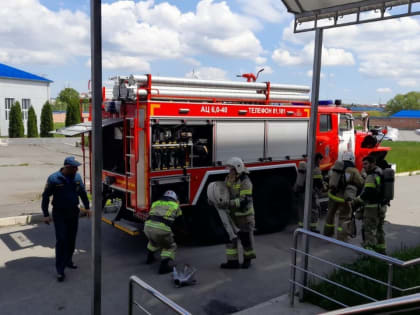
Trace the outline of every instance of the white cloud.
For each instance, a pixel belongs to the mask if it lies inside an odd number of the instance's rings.
[[[420,23],[419,19],[409,17],[400,19],[393,19],[376,23],[370,23],[354,26],[342,27],[325,31],[324,36],[324,45],[330,50],[332,46],[336,49],[342,49],[344,52],[335,51],[335,56],[340,56],[341,61],[346,60],[349,65],[357,59],[359,63],[358,71],[366,76],[388,78],[395,79],[398,84],[404,86],[416,86],[414,82],[420,75],[420,43],[417,39],[420,32]],[[289,54],[299,55],[303,55],[308,42],[313,41],[313,33],[309,32],[296,34],[293,33],[293,21],[283,32],[283,40],[294,44],[302,48],[295,50],[291,50]],[[328,59],[323,57],[323,65],[325,58],[328,63],[337,63],[333,57],[328,55]],[[354,58],[345,54],[350,53]]]
[[[188,63],[200,64],[194,57],[205,54],[246,59],[256,62],[264,62],[262,44],[253,32],[261,28],[261,24],[255,19],[233,12],[225,1],[202,0],[198,2],[195,11],[182,13],[175,5],[165,2],[156,4],[153,0],[141,1],[128,0],[102,4],[104,65],[107,69],[120,69],[132,67],[137,70],[142,69],[150,69],[150,61],[161,59],[180,59]],[[89,31],[89,16],[84,12],[65,10],[53,11],[41,4],[39,0],[17,0],[4,2],[0,11],[0,61],[13,64],[34,63],[62,64],[70,62],[76,57],[90,57]]]
[[[377,88],[376,91],[378,93],[392,93],[392,89],[390,88]]]
[[[284,4],[277,0],[260,0],[256,1],[244,0],[237,0],[240,7],[245,13],[263,20],[273,23],[277,23],[282,21],[288,17],[288,14],[284,5]]]
[[[398,81],[398,85],[405,87],[415,87],[419,88],[420,87],[418,83],[417,84],[417,80],[408,78],[409,79],[403,79]]]
[[[313,61],[314,43],[313,41],[303,47],[303,49],[295,53],[288,50],[279,48],[274,51],[272,55],[272,59],[281,66],[286,65],[290,65],[311,64]],[[353,56],[350,52],[337,48],[329,48],[323,47],[322,52],[322,64],[325,66],[346,66],[355,64]]]
[[[227,74],[225,70],[219,68],[213,67],[202,67],[195,69],[192,71],[185,74],[185,77],[190,78],[204,79],[215,80],[227,80]]]

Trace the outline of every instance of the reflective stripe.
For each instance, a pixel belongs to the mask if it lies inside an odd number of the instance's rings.
[[[237,216],[245,216],[252,215],[254,214],[254,210],[253,208],[249,208],[246,212],[235,212],[234,215]]]
[[[322,175],[313,175],[313,179],[323,179]]]
[[[226,254],[229,255],[236,255],[238,254],[238,250],[236,249],[226,249]]]
[[[343,230],[343,228],[341,227],[337,227],[337,231],[342,232]]]
[[[174,256],[174,252],[170,251],[168,251],[162,250],[161,255],[161,257],[165,257],[170,258],[173,260],[175,255]]]
[[[335,224],[327,224],[326,222],[325,226],[328,227],[335,227]]]
[[[365,183],[364,187],[369,188],[376,188],[376,184],[374,183]]]
[[[381,184],[381,180],[380,176],[378,176],[375,178],[377,185],[380,185]]]
[[[338,197],[334,195],[330,192],[328,192],[328,197],[334,201],[342,203],[346,202],[345,201],[343,198],[339,197]]]
[[[250,190],[241,190],[240,192],[240,196],[247,195],[252,195],[252,190],[248,189]]]
[[[254,250],[250,250],[248,251],[244,251],[244,256],[252,256],[250,255],[255,256],[256,256],[256,254]]]
[[[378,208],[379,206],[379,204],[369,204],[365,205],[365,208]]]
[[[237,208],[241,207],[240,206],[240,200],[241,199],[238,198],[234,199],[236,209]]]
[[[163,230],[169,232],[171,232],[171,228],[164,224],[165,223],[158,222],[154,222],[150,220],[147,220],[144,225],[150,227]]]
[[[241,187],[241,184],[235,184],[233,187],[233,188],[238,189]]]
[[[157,247],[152,246],[150,243],[148,243],[147,248],[149,250],[153,252],[157,251],[158,250],[160,249]]]

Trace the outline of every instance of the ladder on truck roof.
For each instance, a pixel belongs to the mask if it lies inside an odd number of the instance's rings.
[[[121,99],[134,101],[138,99],[145,100],[197,101],[234,103],[247,102],[258,103],[263,104],[309,104],[309,87],[297,85],[273,84],[269,82],[251,82],[229,81],[205,80],[183,78],[163,77],[147,75],[132,75],[128,77],[119,77],[110,78],[114,80],[113,99]]]

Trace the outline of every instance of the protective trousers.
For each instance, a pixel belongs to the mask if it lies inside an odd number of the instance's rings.
[[[351,225],[351,211],[352,211],[351,207],[348,203],[344,202],[340,202],[333,200],[330,198],[328,202],[328,210],[325,224],[324,229],[324,235],[331,237],[334,235],[335,225],[335,216],[338,211],[338,216],[337,239],[346,242],[348,239],[348,237],[351,233],[350,227]]]
[[[381,206],[377,204],[368,204],[364,206],[363,223],[363,247],[372,249],[377,250],[381,252],[385,252],[386,246],[385,242],[384,223],[387,208],[385,206]]]
[[[255,259],[256,255],[254,249],[254,238],[253,234],[255,225],[255,219],[253,215],[249,216],[235,216],[232,218],[236,225],[239,229],[238,238],[233,239],[231,242],[226,244],[226,255],[228,261],[238,261],[239,257],[238,252],[239,240],[243,248],[243,256],[245,260]]]
[[[66,266],[72,263],[72,258],[75,248],[76,237],[78,228],[78,224],[79,216],[67,216],[57,215],[53,209],[53,219],[55,228],[56,242],[55,252],[56,254],[56,269],[58,274],[63,274]]]
[[[174,240],[174,235],[171,229],[167,226],[162,223],[157,224],[167,228],[163,229],[156,227],[145,225],[144,232],[149,241],[147,247],[148,250],[154,253],[161,250],[161,256],[162,260],[167,258],[174,260],[176,252],[177,246]]]
[[[310,215],[310,229],[312,230],[316,230],[319,216],[319,210],[318,203],[319,205],[318,196],[315,192],[312,195],[312,205]],[[298,211],[298,217],[299,221],[298,223],[299,227],[303,227],[304,217],[304,204],[305,196],[304,192],[297,192],[296,195],[296,199]]]

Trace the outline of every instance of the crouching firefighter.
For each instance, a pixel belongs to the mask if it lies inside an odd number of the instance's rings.
[[[319,198],[321,193],[324,188],[324,182],[321,170],[320,169],[320,162],[323,158],[323,155],[320,153],[316,153],[314,161],[314,166],[312,178],[313,178],[313,185],[312,198],[310,220],[310,230],[314,232],[319,233],[317,229],[318,220],[320,215],[320,203]],[[298,220],[299,218],[298,226],[303,227],[305,191],[306,171],[306,162],[303,161],[299,163],[297,179],[294,188],[298,214]]]
[[[362,246],[367,249],[373,250],[386,255],[386,250],[384,226],[384,222],[388,203],[393,199],[394,193],[394,171],[390,168],[386,168],[383,170],[377,166],[375,157],[368,155],[363,160],[363,168],[367,175],[363,189],[361,194],[354,202],[356,206],[362,206],[362,233],[363,241]]]
[[[324,230],[324,234],[330,237],[334,235],[335,226],[334,222],[336,213],[338,212],[338,217],[337,238],[342,241],[346,242],[348,240],[348,236],[352,235],[352,202],[357,195],[357,192],[361,190],[363,185],[363,179],[359,172],[355,167],[354,162],[354,156],[352,152],[344,152],[342,160],[337,160],[330,173],[329,182],[329,190],[328,195],[329,199],[328,204],[328,210]]]
[[[230,243],[226,244],[226,249],[227,263],[222,263],[220,267],[226,269],[249,268],[251,264],[251,260],[256,258],[254,247],[254,239],[253,235],[255,223],[253,203],[252,192],[252,184],[248,175],[249,173],[244,164],[241,158],[233,157],[227,161],[226,165],[229,169],[229,173],[226,178],[225,182],[230,194],[230,199],[225,206],[229,211],[232,220],[239,230],[237,234],[239,238],[234,238]],[[241,243],[243,248],[243,263],[239,265],[238,244],[238,239]]]
[[[171,190],[166,191],[161,199],[156,201],[152,204],[148,219],[145,223],[144,232],[149,241],[147,247],[147,251],[148,253],[146,263],[150,264],[155,261],[154,253],[161,249],[161,261],[158,273],[161,274],[172,272],[174,264],[175,255],[177,246],[174,240],[174,235],[172,230],[172,226],[176,218],[182,215],[182,212],[179,206],[178,198],[175,192]]]

